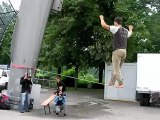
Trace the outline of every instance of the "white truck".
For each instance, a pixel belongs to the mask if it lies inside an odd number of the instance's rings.
[[[9,77],[9,74],[10,70],[6,70],[0,69],[0,87],[4,87],[6,90],[8,86]]]
[[[138,54],[137,57],[137,86],[136,90],[137,94],[136,95],[136,99],[140,101],[140,105],[143,106],[149,106],[151,103],[156,104],[160,104],[160,54]]]

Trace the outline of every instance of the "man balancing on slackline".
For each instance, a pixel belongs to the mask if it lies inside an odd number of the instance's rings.
[[[101,24],[103,28],[110,31],[111,33],[112,31],[113,37],[113,46],[112,61],[113,69],[111,79],[109,83],[109,86],[114,86],[117,79],[118,83],[118,87],[122,87],[122,88],[124,87],[123,80],[121,73],[121,67],[125,60],[126,56],[127,41],[127,37],[128,38],[131,36],[133,27],[132,25],[129,25],[129,30],[125,29],[127,28],[122,27],[122,18],[120,17],[116,17],[114,20],[114,25],[111,26],[105,23],[104,18],[101,14],[100,16]]]

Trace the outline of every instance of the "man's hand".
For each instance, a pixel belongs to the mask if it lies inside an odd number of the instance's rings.
[[[128,36],[129,38],[132,34],[132,32],[133,26],[131,25],[128,26],[129,28],[130,35]]]
[[[99,16],[101,20],[105,18],[103,17],[105,16],[101,15]]]
[[[107,30],[109,30],[109,26],[104,20],[104,16],[102,15],[98,16],[100,17],[100,21],[103,28]]]
[[[133,29],[133,26],[131,25],[128,26],[130,31],[131,30]]]

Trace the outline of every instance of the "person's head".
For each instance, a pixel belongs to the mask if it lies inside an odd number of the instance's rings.
[[[26,72],[24,75],[24,77],[28,77],[28,73]]]
[[[122,21],[123,21],[121,17],[116,17],[114,20],[114,24],[115,26],[122,25]]]
[[[61,80],[60,76],[56,75],[58,76],[55,77],[57,83],[58,81],[58,84]]]
[[[62,96],[62,91],[60,89],[57,93],[58,96]]]

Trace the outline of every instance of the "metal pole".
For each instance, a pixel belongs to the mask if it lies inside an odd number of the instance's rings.
[[[14,30],[14,32],[12,37],[11,48],[11,59],[12,63],[11,64],[10,77],[8,87],[8,94],[11,89],[14,95],[15,96],[19,97],[21,92],[20,79],[24,74],[27,70],[27,69],[19,67],[20,66],[24,66],[32,68],[36,68],[38,58],[44,33],[50,10],[52,6],[53,0],[22,0],[21,3],[20,9],[16,23]]]

